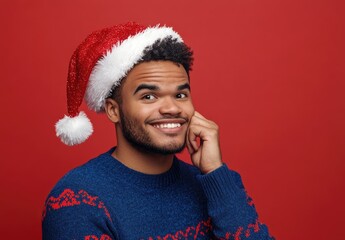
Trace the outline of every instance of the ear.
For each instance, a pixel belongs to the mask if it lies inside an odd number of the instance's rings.
[[[114,99],[108,98],[105,101],[105,111],[110,121],[112,121],[114,123],[118,123],[120,120],[119,109],[119,105]]]

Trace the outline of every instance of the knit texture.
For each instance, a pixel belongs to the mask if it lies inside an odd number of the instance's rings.
[[[42,218],[42,231],[44,240],[58,240],[70,239],[93,240],[122,240],[205,239],[264,240],[275,239],[269,235],[266,225],[260,223],[252,200],[246,193],[239,174],[229,169],[226,164],[210,173],[204,175],[195,167],[178,159],[174,158],[172,167],[166,172],[158,175],[151,175],[140,173],[125,166],[111,155],[114,150],[114,147],[107,152],[72,170],[63,177],[56,185],[47,198]]]

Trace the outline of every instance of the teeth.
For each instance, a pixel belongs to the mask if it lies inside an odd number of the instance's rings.
[[[179,123],[168,123],[166,124],[158,124],[154,125],[154,127],[159,128],[177,128],[181,126],[181,124]]]

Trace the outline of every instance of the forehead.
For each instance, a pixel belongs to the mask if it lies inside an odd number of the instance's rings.
[[[182,65],[175,63],[171,61],[152,61],[148,62],[143,62],[135,66],[128,74],[124,83],[124,87],[134,87],[144,82],[148,83],[159,84],[157,85],[182,84],[188,82],[189,80],[187,73]]]

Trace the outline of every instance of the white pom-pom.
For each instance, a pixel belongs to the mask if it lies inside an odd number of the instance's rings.
[[[80,112],[78,116],[72,117],[66,116],[58,121],[55,126],[56,130],[56,134],[61,140],[61,141],[67,145],[71,146],[82,143],[83,142],[93,133],[93,128],[91,123],[84,112]]]

